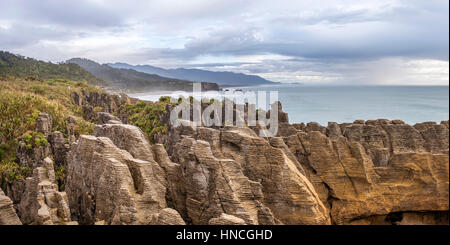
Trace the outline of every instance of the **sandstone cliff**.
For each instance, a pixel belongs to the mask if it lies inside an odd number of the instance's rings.
[[[5,196],[4,192],[0,189],[0,225],[20,225],[22,224],[19,219],[16,213],[11,200],[9,197]]]
[[[31,176],[7,187],[6,196],[0,193],[0,224],[169,224],[295,224],[316,225],[339,224],[448,224],[449,196],[449,121],[440,123],[422,123],[411,126],[399,120],[378,120],[339,124],[330,122],[327,128],[316,123],[290,124],[279,103],[279,128],[277,137],[263,138],[258,136],[259,128],[237,127],[232,126],[210,128],[189,126],[169,127],[168,133],[163,136],[165,144],[150,144],[144,132],[138,127],[123,123],[127,119],[109,114],[118,110],[115,105],[105,112],[94,113],[90,116],[98,121],[93,135],[74,136],[69,128],[64,134],[51,130],[52,118],[41,112],[36,129],[49,143],[29,150],[23,142],[17,153],[21,165],[33,169]],[[55,167],[65,166],[64,191],[55,178]],[[82,97],[87,109],[96,101],[105,101],[93,95]]]
[[[349,224],[396,223],[403,222],[401,216],[415,216],[422,217],[431,216],[423,223],[433,223],[432,218],[439,224],[443,218],[448,220],[449,165],[448,152],[448,128],[445,123],[439,124],[418,124],[413,127],[397,121],[379,120],[338,125],[331,122],[325,130],[309,130],[308,125],[305,131],[299,131],[283,138],[290,150],[298,160],[321,197],[322,202],[326,205],[335,224]],[[392,214],[398,218],[391,219]],[[419,217],[416,222],[421,223]]]

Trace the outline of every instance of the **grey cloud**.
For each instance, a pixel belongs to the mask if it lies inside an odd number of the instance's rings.
[[[421,71],[421,62],[416,62],[412,59],[398,58],[387,58],[378,60],[362,60],[354,61],[344,60],[302,59],[274,60],[264,60],[258,63],[240,63],[232,68],[233,71],[238,72],[256,74],[270,80],[274,80],[282,82],[296,82],[307,83],[330,84],[400,84],[404,83],[420,85],[431,84],[438,84],[442,85],[448,83],[448,79],[449,71],[445,67],[449,65],[444,62],[437,62],[437,64],[428,64],[427,68],[436,70],[432,73]],[[221,64],[219,63],[212,67],[208,64],[197,64],[190,66],[193,68],[206,68],[217,71],[229,70],[229,64],[225,63]]]
[[[41,27],[27,24],[23,23],[15,23],[7,28],[0,28],[0,47],[9,49],[22,48],[29,45],[34,44],[42,40],[56,40],[67,39],[73,35],[69,32],[62,30],[56,30],[50,27]]]
[[[382,1],[326,0],[320,4],[313,0],[291,1],[285,0],[273,1],[267,0],[249,1],[231,0],[227,1],[215,0],[172,1],[168,0],[137,1],[99,0],[62,1],[58,0],[27,1],[23,0],[3,0],[0,10],[0,48],[19,51],[23,54],[60,61],[71,56],[87,56],[103,62],[114,62],[118,61],[134,63],[192,67],[199,65],[207,69],[226,69],[270,76],[285,81],[320,76],[334,80],[364,80],[364,70],[371,74],[376,74],[376,68],[386,69],[385,64],[393,61],[399,68],[401,62],[417,59],[449,61],[449,2],[444,0],[402,0]],[[287,57],[282,60],[264,60],[260,62],[231,62],[220,64],[223,57],[232,57],[240,61],[249,56],[273,55]],[[208,64],[193,64],[198,58],[210,57]]]
[[[385,7],[380,11],[374,13],[367,10],[342,11],[325,9],[311,16],[283,17],[271,18],[264,22],[243,22],[236,26],[226,27],[210,31],[207,36],[190,38],[183,48],[173,49],[148,49],[150,54],[166,58],[190,59],[202,55],[232,55],[236,56],[273,53],[288,56],[327,59],[377,59],[385,57],[401,57],[449,60],[448,35],[448,9],[407,5],[399,7]]]
[[[123,24],[123,18],[121,17],[119,9],[112,8],[96,4],[88,0],[69,1],[53,0],[28,1],[24,0],[4,0],[0,12],[0,19],[6,19],[13,20],[16,22],[24,22],[43,25],[44,24],[56,26],[62,26],[67,28],[82,27],[108,27],[117,26]]]
[[[391,9],[388,13],[381,14],[377,17],[373,16],[366,16],[366,11],[360,11],[331,16],[314,17],[306,21],[298,20],[280,20],[268,24],[264,27],[243,27],[232,30],[225,30],[213,32],[206,38],[192,40],[186,44],[185,49],[186,54],[228,54],[239,55],[269,53],[298,57],[321,58],[347,58],[351,59],[364,58],[376,58],[394,56],[425,58],[448,60],[448,11],[433,12],[407,7]],[[264,40],[255,39],[255,33],[259,32],[269,34],[264,36]],[[335,27],[320,24],[324,20],[334,23]],[[308,26],[301,26],[304,22],[317,24],[312,29]]]

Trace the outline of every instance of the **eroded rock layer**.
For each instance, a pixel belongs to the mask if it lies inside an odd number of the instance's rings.
[[[319,194],[321,199],[330,211],[333,223],[344,224],[374,216],[384,216],[396,213],[405,213],[448,212],[449,204],[449,168],[448,149],[449,131],[445,123],[440,124],[428,123],[411,126],[398,121],[378,120],[363,122],[359,121],[352,124],[340,124],[330,123],[325,130],[318,128],[314,130],[300,130],[294,134],[283,137],[290,150],[296,157]]]
[[[95,136],[82,136],[72,146],[68,156],[68,164],[67,191],[73,216],[77,218],[81,224],[94,224],[100,222],[108,224],[184,224],[177,211],[168,209],[166,202],[166,182],[165,173],[153,158],[152,148],[145,138],[141,130],[135,126],[122,124],[98,125],[95,129]]]
[[[10,198],[6,196],[2,190],[0,188],[0,225],[20,225],[22,224],[17,215],[15,210],[13,206],[13,203]]]
[[[325,127],[317,123],[290,124],[279,103],[279,125],[277,137],[264,138],[259,136],[259,127],[238,127],[230,126],[209,128],[195,125],[170,127],[163,144],[151,145],[142,130],[106,112],[97,113],[99,125],[94,126],[94,135],[82,135],[77,139],[72,133],[73,118],[67,119],[67,137],[58,131],[52,132],[52,118],[46,113],[39,114],[36,127],[37,135],[49,142],[30,149],[24,140],[20,140],[17,155],[21,167],[32,169],[31,176],[7,186],[5,193],[0,192],[0,224],[82,224],[207,225],[245,225],[295,224],[314,225],[339,224],[382,224],[386,225],[419,224],[448,224],[449,196],[449,123],[445,121],[439,124],[432,122],[421,123],[411,126],[399,120],[373,120],[339,124],[331,122]],[[58,180],[54,168],[66,168],[66,178]]]
[[[175,136],[182,139],[174,147],[173,159],[183,171],[178,171],[177,179],[185,190],[176,192],[185,194],[181,196],[175,194],[172,199],[177,203],[185,206],[185,216],[190,218],[194,224],[207,224],[210,219],[218,218],[223,214],[232,215],[243,220],[248,224],[330,224],[330,218],[326,209],[312,185],[298,168],[299,164],[285,149],[273,146],[266,140],[257,136],[253,131],[247,128],[230,127],[218,130],[200,127],[195,129],[180,129],[179,132],[189,132],[188,135]]]

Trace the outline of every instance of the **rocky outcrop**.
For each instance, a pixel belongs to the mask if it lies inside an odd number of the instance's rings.
[[[194,224],[208,224],[210,219],[218,218],[223,214],[232,215],[245,221],[246,224],[329,224],[330,220],[327,212],[310,182],[306,178],[298,169],[299,164],[285,150],[272,146],[265,140],[259,137],[251,129],[232,127],[219,130],[201,127],[195,128],[182,126],[175,131],[181,135],[173,135],[177,142],[173,147],[172,160],[178,163],[182,171],[178,171],[177,180],[168,178],[168,182],[177,181],[181,190],[172,193],[178,193],[172,198],[178,206],[176,210],[183,210],[182,215],[185,219],[189,219]]]
[[[71,116],[69,116],[66,120],[66,133],[68,137],[68,143],[70,144],[76,141],[75,129],[75,125],[76,121],[75,117]]]
[[[19,215],[24,224],[50,225],[53,224],[74,224],[71,221],[67,197],[65,192],[59,192],[56,182],[52,159],[46,158],[42,167],[36,167],[33,171],[33,176],[26,179],[26,186],[24,194],[18,206]]]
[[[230,128],[223,131],[205,128],[180,130],[191,135],[179,135],[180,140],[174,148],[173,158],[177,163],[171,161],[162,145],[153,146],[153,151],[141,130],[131,125],[119,124],[96,125],[94,132],[95,136],[81,136],[71,148],[68,159],[67,191],[73,216],[82,224],[93,224],[103,220],[106,224],[149,224],[168,223],[179,224],[178,212],[187,224],[204,224],[226,222],[232,223],[227,217],[236,217],[233,222],[249,224],[329,224],[330,220],[325,208],[309,182],[299,171],[293,162],[295,158],[286,156],[283,150],[273,147],[266,141],[258,137],[252,130],[243,128]],[[243,153],[237,151],[231,144],[237,144],[243,147],[253,141],[252,147]],[[230,148],[220,150],[217,145],[222,141],[229,142]],[[266,156],[258,159],[257,152],[267,151]],[[245,161],[240,154],[256,157]],[[166,207],[172,207],[178,211],[176,214]],[[267,173],[266,168],[272,168],[270,176]],[[275,159],[286,159],[278,164]]]
[[[185,219],[193,218],[192,223],[203,223],[210,217],[215,220],[222,213],[241,218],[248,224],[252,224],[249,220],[231,212],[220,212],[220,208],[210,203],[227,203],[211,194],[226,188],[217,183],[216,165],[226,159],[233,160],[226,165],[232,165],[236,162],[235,168],[251,181],[261,183],[262,203],[269,209],[274,220],[279,223],[290,224],[319,223],[325,220],[319,213],[328,214],[332,224],[356,224],[360,223],[381,224],[437,224],[448,223],[448,191],[449,175],[448,144],[449,140],[448,121],[422,123],[411,126],[400,120],[358,120],[352,123],[337,124],[331,121],[326,128],[318,123],[298,124],[290,125],[279,103],[279,124],[278,137],[262,139],[246,128],[208,128],[188,126],[181,126],[170,130],[167,148],[172,161],[172,168],[180,168],[186,171],[172,171],[177,180],[182,182],[185,189],[178,190],[174,202]],[[293,198],[289,188],[277,189],[285,181],[298,190],[309,189],[300,195],[308,201]],[[295,213],[297,203],[300,208],[311,207],[307,212],[310,216]],[[276,166],[284,166],[282,171],[274,171]],[[192,192],[188,189],[204,190],[200,193]],[[259,132],[258,127],[251,127],[255,132]],[[238,196],[237,203],[244,203]],[[271,177],[266,176],[269,168]],[[289,217],[284,217],[284,213],[289,213]]]
[[[17,157],[22,168],[31,169],[31,175],[24,180],[20,179],[8,185],[6,189],[8,195],[12,200],[16,207],[18,216],[23,224],[36,224],[40,225],[61,224],[76,224],[71,219],[66,193],[59,191],[54,169],[56,165],[52,159],[58,160],[58,165],[63,166],[69,146],[65,139],[63,134],[57,131],[52,132],[52,119],[50,115],[45,113],[39,113],[36,123],[36,132],[21,139],[17,151]]]
[[[69,164],[70,182],[69,197],[75,208],[75,215],[81,223],[95,224],[101,221],[107,224],[179,224],[183,222],[187,224],[428,224],[439,224],[448,222],[448,173],[448,128],[445,123],[427,123],[410,126],[399,120],[378,120],[339,124],[331,122],[325,127],[315,123],[290,125],[287,116],[279,105],[280,130],[277,137],[262,138],[257,135],[259,128],[235,127],[211,128],[197,127],[193,124],[171,128],[166,140],[166,147],[160,144],[150,145],[141,130],[131,125],[116,123],[97,125],[94,131],[95,136],[82,136],[71,150]],[[103,197],[108,193],[122,193]],[[116,200],[109,203],[102,200]],[[97,176],[95,180],[88,176]]]
[[[228,214],[222,213],[219,217],[210,219],[208,223],[210,225],[244,225],[246,224],[244,220]]]
[[[3,191],[0,188],[0,225],[20,225],[22,224],[17,215],[11,199],[5,195]]]
[[[96,118],[97,114],[94,109],[100,108],[102,112],[113,113],[118,112],[120,106],[124,104],[128,104],[137,102],[137,99],[131,98],[124,94],[109,94],[104,92],[98,91],[89,91],[83,90],[80,92],[73,92],[71,95],[72,102],[76,105],[81,107],[83,111],[83,118],[86,120],[92,121]]]
[[[46,113],[39,113],[38,117],[36,121],[36,131],[32,134],[27,134],[28,139],[24,137],[17,139],[19,140],[16,156],[19,160],[20,166],[24,167],[28,167],[35,168],[41,165],[41,163],[45,158],[51,156],[53,159],[52,152],[52,148],[49,143],[52,132],[52,119],[50,115]],[[35,144],[36,140],[39,140],[40,144]],[[43,138],[46,141],[42,141]],[[58,141],[57,139],[54,140]]]
[[[50,134],[49,141],[52,153],[53,153],[55,163],[59,166],[66,166],[66,157],[70,146],[65,137],[64,134],[58,131],[55,131]]]
[[[150,145],[141,130],[135,126],[123,124],[107,124],[95,126],[95,136],[81,136],[77,142],[72,145],[68,158],[68,164],[67,191],[73,216],[82,224],[94,224],[100,222],[107,224],[179,224],[184,223],[176,211],[168,208],[166,201],[166,192],[167,184],[164,171],[153,158],[153,153]]]
[[[287,116],[278,102],[278,132],[276,137],[259,137],[260,128],[227,126],[207,128],[193,123],[169,128],[169,133],[154,140],[165,144],[151,145],[142,130],[135,126],[122,123],[126,121],[111,114],[122,101],[100,95],[83,93],[79,98],[74,95],[74,100],[90,108],[99,124],[94,127],[94,135],[82,135],[77,140],[74,131],[75,117],[68,118],[66,133],[52,131],[51,118],[48,114],[40,113],[37,120],[35,137],[42,137],[49,141],[31,147],[26,137],[19,139],[17,154],[21,167],[32,169],[32,174],[24,180],[19,180],[6,188],[7,197],[0,192],[0,224],[50,224],[185,225],[265,225],[278,224],[309,225],[344,224],[359,225],[448,224],[449,196],[449,121],[419,123],[412,126],[400,120],[358,120],[352,123],[329,123],[326,127],[314,122],[290,124]],[[57,184],[54,166],[66,168],[65,192],[61,191]],[[94,113],[94,106],[103,105],[115,101],[105,112]],[[168,123],[168,117],[163,115],[159,120],[164,124]],[[169,113],[172,108],[169,104],[165,110]],[[243,121],[249,120],[244,112]]]
[[[330,123],[325,133],[321,127],[314,126],[315,130],[311,130],[300,131],[284,139],[289,148],[299,161],[323,201],[330,210],[333,223],[338,224],[352,224],[361,222],[368,219],[374,222],[373,217],[385,217],[394,213],[405,213],[405,217],[411,213],[448,211],[449,162],[448,155],[448,128],[443,124],[438,125],[434,123],[411,126],[399,121],[378,120],[376,121],[361,121],[351,124],[341,124],[339,128],[335,123]]]
[[[433,211],[429,212],[423,211],[425,212],[398,212],[390,213],[386,215],[377,215],[369,216],[364,218],[353,220],[347,224],[354,225],[448,225],[449,215],[448,211]]]
[[[134,178],[138,178],[142,186],[139,187],[139,192],[152,195],[153,196],[148,198],[156,200],[162,208],[166,206],[165,199],[167,183],[165,173],[158,163],[154,159],[152,149],[147,139],[142,130],[135,126],[124,124],[106,124],[102,125],[96,125],[94,129],[94,135],[98,137],[106,137],[112,140],[115,146],[130,153],[133,158],[145,161],[148,163],[130,167]]]
[[[82,135],[72,146],[68,159],[67,191],[72,214],[80,224],[93,224],[99,221],[104,221],[108,224],[139,224],[139,218],[144,222],[151,217],[141,215],[138,211],[136,201],[139,196],[138,192],[143,189],[141,180],[137,178],[133,179],[129,167],[132,169],[136,166],[147,164],[147,162],[135,159],[127,152],[116,147],[109,138]],[[155,202],[149,204],[149,209],[151,208],[151,204],[155,205]]]
[[[186,205],[186,215],[191,220],[193,224],[207,224],[210,219],[217,217],[223,212],[227,212],[241,218],[251,224],[259,224],[261,221],[259,215],[265,211],[265,207],[262,203],[261,187],[259,183],[252,181],[245,177],[241,170],[236,162],[228,159],[218,159],[212,155],[211,149],[208,143],[204,141],[196,141],[193,139],[184,139],[180,144],[178,155],[181,168],[185,169],[185,173],[181,176],[180,183],[185,188],[186,195],[182,197],[175,197],[175,199],[181,198],[185,198],[184,202]],[[270,213],[268,219],[270,223],[274,223],[274,217]]]
[[[164,208],[166,209],[163,209],[158,213],[153,216],[151,221],[150,224],[153,225],[184,225],[186,224],[177,211],[173,209],[169,208]]]
[[[106,124],[112,122],[117,124],[121,124],[122,123],[120,119],[115,116],[112,115],[112,114],[105,112],[98,112],[97,115],[98,119],[98,123],[101,124]]]
[[[38,116],[36,123],[36,131],[42,133],[47,136],[52,132],[52,119],[50,115],[46,113],[39,113]]]

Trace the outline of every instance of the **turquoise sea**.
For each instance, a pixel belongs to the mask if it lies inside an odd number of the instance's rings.
[[[289,113],[289,118],[291,123],[298,122],[317,122],[324,125],[331,121],[340,123],[345,122],[352,122],[355,120],[366,120],[383,118],[392,120],[399,119],[411,124],[419,122],[449,120],[449,86],[318,86],[296,85],[278,85],[276,86],[242,87],[233,89],[240,89],[243,91],[278,91],[278,98],[282,103],[284,111]],[[169,95],[166,93],[159,94],[149,93],[130,95],[145,100],[156,100],[163,95]]]

